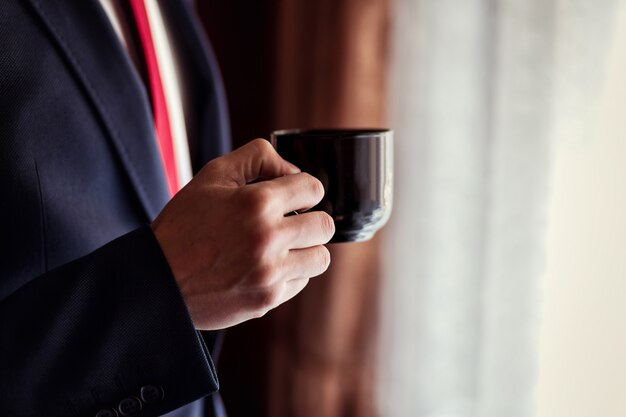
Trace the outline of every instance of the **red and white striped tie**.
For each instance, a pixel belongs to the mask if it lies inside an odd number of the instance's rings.
[[[152,106],[158,146],[165,171],[169,191],[170,195],[174,195],[180,188],[177,173],[176,161],[173,142],[168,109],[161,77],[161,72],[159,68],[156,51],[144,0],[130,0],[131,9],[134,16],[143,52],[152,100]]]

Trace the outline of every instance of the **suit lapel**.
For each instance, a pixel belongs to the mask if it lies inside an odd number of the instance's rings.
[[[137,73],[112,28],[106,15],[96,0],[29,0],[33,7],[54,39],[99,116],[109,137],[149,219],[154,218],[169,198],[165,178],[157,148],[148,98]]]

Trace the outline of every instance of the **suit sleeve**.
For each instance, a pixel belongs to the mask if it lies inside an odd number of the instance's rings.
[[[62,416],[96,416],[100,409],[103,416],[120,414],[120,408],[130,410],[129,415],[157,416],[216,391],[218,384],[214,366],[200,334],[195,330],[177,285],[151,229],[146,226],[122,236],[86,256],[41,275],[0,301],[0,415],[17,417]]]

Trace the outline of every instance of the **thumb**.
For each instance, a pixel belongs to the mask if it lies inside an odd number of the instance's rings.
[[[256,139],[220,158],[219,169],[223,169],[223,172],[216,173],[221,177],[234,182],[239,186],[261,179],[271,179],[290,174],[300,173],[300,169],[282,158],[268,141],[264,139]]]

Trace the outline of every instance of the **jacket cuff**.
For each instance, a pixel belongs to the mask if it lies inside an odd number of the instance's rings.
[[[120,272],[120,277],[134,275],[133,283],[126,282],[124,291],[133,299],[129,301],[129,307],[123,320],[127,330],[134,329],[146,338],[140,349],[128,352],[130,362],[136,363],[137,373],[140,377],[123,385],[129,385],[129,395],[141,396],[141,388],[145,386],[156,386],[162,388],[164,400],[144,405],[150,408],[150,414],[160,415],[217,391],[219,387],[216,369],[210,353],[200,332],[195,329],[182,295],[160,246],[150,227],[144,226],[106,245],[102,250],[118,254],[129,254],[128,262],[117,262],[124,270]]]

